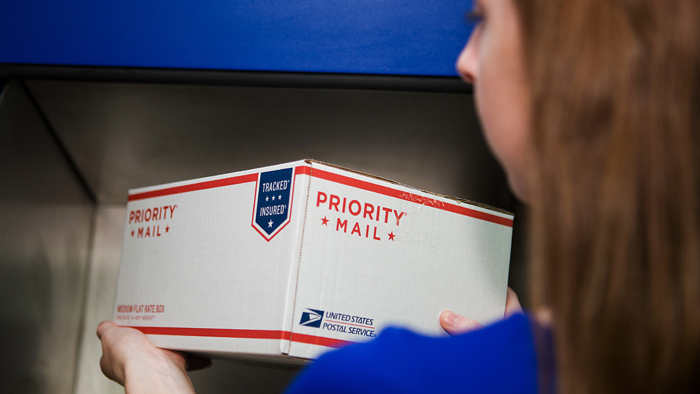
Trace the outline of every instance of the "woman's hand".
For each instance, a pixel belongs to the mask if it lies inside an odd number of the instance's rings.
[[[97,329],[97,336],[102,342],[103,355],[100,361],[100,365],[103,372],[108,378],[124,386],[127,394],[154,393],[195,393],[194,388],[186,371],[203,368],[211,364],[209,360],[191,357],[186,357],[183,353],[158,348],[151,343],[143,333],[135,329],[118,326],[111,321],[101,322]]]
[[[476,330],[483,327],[480,323],[475,320],[469,319],[450,311],[444,311],[440,316],[440,323],[445,330],[451,335],[457,335]],[[516,294],[510,287],[508,287],[504,319],[515,313],[522,313],[522,309]]]

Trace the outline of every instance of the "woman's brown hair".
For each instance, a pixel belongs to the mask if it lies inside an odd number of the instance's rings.
[[[532,280],[533,306],[548,306],[553,312],[559,393],[681,393],[700,392],[700,214],[698,133],[700,129],[700,0],[515,0],[520,20],[526,67],[531,79],[532,109],[532,177],[529,188],[532,214]]]

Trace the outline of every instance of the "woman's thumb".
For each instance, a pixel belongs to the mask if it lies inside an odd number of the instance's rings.
[[[440,323],[445,330],[451,335],[457,335],[476,330],[483,327],[480,323],[475,320],[469,319],[450,311],[444,311],[440,316]]]

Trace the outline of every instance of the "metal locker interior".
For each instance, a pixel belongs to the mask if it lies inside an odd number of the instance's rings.
[[[97,322],[111,318],[128,188],[218,174],[304,158],[313,158],[382,176],[423,189],[469,199],[516,211],[518,220],[523,212],[509,192],[503,174],[482,140],[470,93],[439,93],[372,90],[283,88],[55,81],[13,81],[5,87],[0,104],[0,174],[3,186],[0,190],[0,314],[4,353],[0,375],[8,392],[45,393],[116,393],[124,390],[101,375],[99,368],[100,344],[94,334]],[[191,374],[200,393],[231,392],[280,393],[297,370],[216,360],[212,368]],[[524,296],[522,234],[523,220],[516,221],[510,284]]]

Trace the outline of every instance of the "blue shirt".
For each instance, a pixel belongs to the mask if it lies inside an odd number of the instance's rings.
[[[538,367],[532,323],[524,314],[516,314],[508,319],[476,331],[459,336],[437,338],[422,336],[403,329],[390,328],[385,330],[375,339],[366,343],[349,346],[343,349],[326,353],[303,371],[289,387],[287,394],[342,393],[518,393],[536,394],[538,387]]]

